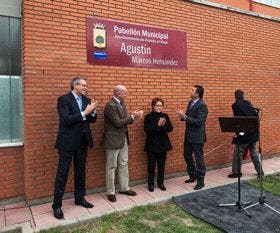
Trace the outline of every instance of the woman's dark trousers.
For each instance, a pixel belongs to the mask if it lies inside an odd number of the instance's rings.
[[[148,184],[149,186],[154,185],[155,171],[155,167],[157,162],[158,171],[157,178],[157,184],[163,184],[164,178],[165,164],[167,153],[165,152],[159,153],[147,152],[148,156]]]

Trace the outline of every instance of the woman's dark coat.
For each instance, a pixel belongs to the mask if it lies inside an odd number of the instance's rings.
[[[154,111],[151,112],[145,116],[144,123],[144,132],[145,130],[147,136],[146,139],[145,147],[145,151],[149,152],[158,153],[166,152],[172,150],[172,146],[168,136],[168,133],[172,131],[173,127],[167,114],[161,112],[161,113]],[[158,126],[158,122],[160,118],[164,118],[163,117],[167,120],[164,126]]]

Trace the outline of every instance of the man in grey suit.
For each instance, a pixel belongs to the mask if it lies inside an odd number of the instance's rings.
[[[189,101],[186,113],[182,110],[177,110],[178,115],[186,124],[185,138],[184,145],[184,158],[187,165],[187,171],[189,175],[189,179],[184,182],[191,183],[197,180],[197,183],[194,189],[197,190],[201,189],[205,186],[204,181],[206,170],[204,162],[204,155],[203,148],[206,141],[205,124],[208,112],[207,106],[203,100],[204,88],[199,85],[195,85],[192,89],[190,93],[191,100]],[[195,162],[192,155],[194,152]]]
[[[122,85],[117,85],[114,89],[113,96],[106,105],[104,111],[104,144],[106,151],[106,184],[108,199],[109,201],[114,202],[116,201],[115,192],[115,172],[118,168],[119,183],[120,189],[119,194],[125,194],[131,196],[135,196],[136,192],[130,190],[129,186],[128,161],[128,146],[129,142],[127,125],[132,123],[138,118],[143,116],[143,112],[141,109],[140,111],[136,110],[132,114],[128,114],[125,106],[124,99],[127,95],[127,89]]]

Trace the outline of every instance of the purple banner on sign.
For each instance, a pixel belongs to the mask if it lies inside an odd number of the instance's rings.
[[[186,69],[186,32],[165,29],[132,24],[93,17],[87,17],[87,62],[91,64],[98,65],[123,66],[128,67],[142,67],[161,68],[182,69]]]

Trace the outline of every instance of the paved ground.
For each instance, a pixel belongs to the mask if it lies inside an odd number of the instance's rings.
[[[147,184],[139,185],[132,187],[132,190],[136,191],[138,195],[134,197],[116,194],[117,202],[114,203],[108,202],[106,193],[99,193],[86,196],[87,200],[95,205],[93,209],[86,209],[82,207],[74,205],[74,198],[63,200],[63,208],[65,220],[58,220],[53,217],[52,212],[51,203],[49,203],[28,207],[26,203],[22,202],[5,206],[0,206],[0,232],[12,232],[17,228],[21,228],[23,232],[37,232],[40,230],[58,226],[68,226],[80,223],[85,223],[91,220],[110,213],[126,210],[141,205],[153,204],[169,200],[174,196],[194,192],[193,188],[196,183],[188,184],[184,183],[185,177],[177,177],[165,181],[167,191],[162,191],[157,188],[156,187],[154,192],[148,192],[147,188]],[[237,179],[230,179],[226,177],[231,171],[231,167],[221,169],[215,170],[207,172],[205,181],[206,185],[206,188],[210,188],[232,183],[237,181]],[[266,175],[278,172],[280,171],[280,157],[276,157],[274,158],[263,160],[263,168]],[[243,165],[242,170],[243,175],[242,180],[250,179],[251,178],[256,177],[252,162]]]

